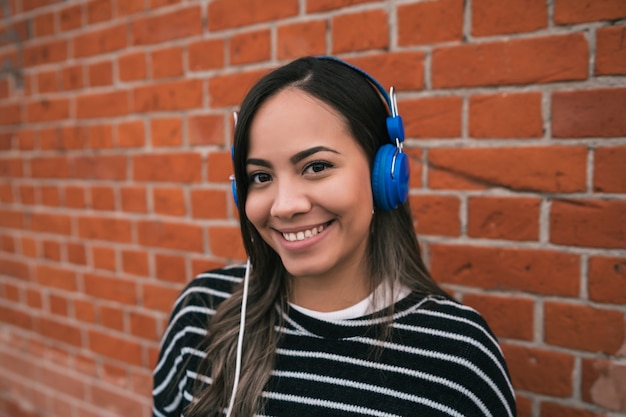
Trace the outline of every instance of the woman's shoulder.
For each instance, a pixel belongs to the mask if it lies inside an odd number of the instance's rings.
[[[213,307],[217,307],[221,302],[229,297],[237,286],[242,282],[245,271],[245,265],[232,265],[221,268],[205,271],[196,275],[183,289],[174,304],[174,310],[189,304],[195,305],[200,304]]]
[[[498,341],[488,324],[479,312],[474,309],[455,300],[441,296],[428,296],[420,299],[398,315],[394,321],[394,327],[416,335],[423,335],[427,334],[435,337],[431,339],[441,351],[459,351],[455,353],[483,352],[494,360],[501,361],[502,353]]]

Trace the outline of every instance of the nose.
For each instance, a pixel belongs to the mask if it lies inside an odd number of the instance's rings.
[[[270,211],[271,216],[279,218],[289,219],[299,214],[308,212],[311,208],[311,202],[307,194],[306,187],[296,181],[286,179],[282,179],[275,182],[276,192]]]

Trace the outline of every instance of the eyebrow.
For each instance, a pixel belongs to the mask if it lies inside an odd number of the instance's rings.
[[[294,155],[290,158],[291,163],[295,165],[306,158],[316,153],[321,152],[331,152],[336,154],[340,154],[336,150],[323,146],[316,146],[299,152]],[[271,168],[271,164],[267,161],[262,159],[252,158],[248,158],[246,162],[247,165],[256,165]]]

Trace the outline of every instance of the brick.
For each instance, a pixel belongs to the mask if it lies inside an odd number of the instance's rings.
[[[151,53],[152,73],[152,77],[155,79],[180,76],[183,74],[183,49],[179,46],[174,47],[170,47],[157,50]]]
[[[271,59],[271,33],[269,29],[263,29],[250,32],[240,33],[236,33],[230,38],[229,45],[229,54],[231,64],[236,65],[265,61]]]
[[[67,99],[40,99],[40,100],[29,102],[26,106],[26,121],[31,122],[58,121],[70,118],[70,101]]]
[[[592,307],[587,305],[558,302],[546,302],[544,306],[544,338],[547,343],[572,349],[611,354],[616,354],[625,342],[625,320],[623,312]]]
[[[156,254],[155,257],[155,275],[157,279],[164,281],[171,282],[186,283],[188,279],[188,275],[186,265],[186,260],[184,256],[160,254]]]
[[[106,210],[111,211],[115,210],[116,206],[116,200],[115,191],[112,187],[106,186],[93,186],[90,191],[91,201],[91,208],[95,210]]]
[[[55,14],[51,12],[36,16],[33,20],[32,25],[34,27],[35,37],[41,37],[54,34],[55,32]]]
[[[626,193],[626,164],[623,162],[626,161],[626,147],[606,147],[601,148],[597,148],[594,153],[594,161],[593,188],[594,192],[607,193]]]
[[[626,15],[626,4],[621,0],[556,0],[554,6],[554,22],[557,24],[569,24],[589,22],[604,20],[612,20],[623,19]]]
[[[3,178],[16,178],[24,176],[24,164],[22,159],[12,158],[2,158],[0,161],[0,176]]]
[[[58,267],[40,264],[36,266],[35,273],[35,279],[37,283],[43,286],[68,291],[74,291],[78,290],[78,286],[76,274],[74,271]]]
[[[165,147],[180,146],[182,143],[182,120],[178,117],[174,117],[170,118],[164,118],[152,119],[150,123],[151,129],[151,133],[150,137],[152,145],[155,147]]]
[[[142,407],[143,402],[134,395],[123,390],[114,390],[105,385],[94,385],[91,389],[91,403],[99,409],[105,409],[114,415],[143,415],[147,412]],[[106,350],[103,354],[117,357],[113,358],[135,365],[142,364],[135,362],[136,357],[140,352],[141,345],[135,342],[132,342],[117,338],[110,337],[105,346]],[[116,358],[127,349],[129,350],[129,356],[124,358]],[[99,339],[94,341],[94,346],[99,350],[104,350],[96,344],[103,341]],[[103,333],[102,337],[107,337]]]
[[[90,273],[83,273],[84,287],[84,292],[88,295],[103,300],[107,300],[130,305],[135,305],[137,301],[137,288],[133,281],[116,278],[105,275]]]
[[[191,115],[187,117],[187,136],[189,145],[226,145],[226,137],[224,127],[224,116],[216,114],[198,114],[196,115]]]
[[[174,302],[180,294],[181,288],[173,288],[170,283],[165,284],[157,282],[144,282],[141,286],[141,294],[143,295],[142,302],[142,306],[150,310],[159,311],[166,314],[170,314]]]
[[[537,191],[566,193],[584,191],[586,187],[586,167],[587,149],[583,147],[555,147],[493,148],[469,148],[431,149],[428,154],[429,170],[429,180],[431,187],[436,187],[437,175],[442,171],[453,175],[480,186],[499,187],[521,191]]]
[[[556,200],[552,203],[550,223],[550,241],[556,244],[575,246],[603,248],[617,248],[622,249],[626,248],[626,202],[622,201],[587,200]]]
[[[460,236],[460,200],[454,196],[425,195],[420,194],[410,196],[411,212],[417,224],[416,228],[418,235]]]
[[[82,94],[76,97],[76,114],[78,119],[106,118],[125,115],[130,112],[129,94],[125,91],[113,91],[102,93],[88,93]]]
[[[132,53],[123,55],[118,58],[118,65],[119,77],[121,81],[126,81],[145,80],[147,77],[147,72],[146,55],[144,51]]]
[[[138,240],[141,245],[192,252],[202,252],[204,249],[204,240],[202,227],[190,224],[159,221],[140,221],[138,224]]]
[[[138,87],[133,90],[134,112],[164,111],[173,110],[181,110],[202,107],[203,102],[203,80],[190,79],[180,81],[170,82]]]
[[[122,187],[120,191],[121,195],[121,204],[122,210],[128,212],[143,213],[147,213],[147,195],[145,187],[135,186],[128,186],[126,187]]]
[[[100,125],[90,125],[85,128],[87,140],[87,147],[90,149],[111,149],[113,146],[113,135],[112,126],[108,124],[102,124]]]
[[[359,4],[371,3],[378,0],[310,0],[306,2],[307,9],[307,13],[311,13],[339,9]]]
[[[111,329],[120,331],[124,331],[124,313],[119,307],[115,307],[103,305],[99,309],[99,313],[100,323],[103,327]]]
[[[301,56],[314,56],[323,55],[327,49],[326,46],[326,33],[328,29],[328,25],[326,21],[306,21],[308,22],[296,23],[279,26],[277,33],[277,53],[278,59],[282,60],[295,59]]]
[[[541,93],[531,93],[511,94],[507,93],[471,96],[469,102],[469,136],[475,138],[538,138],[543,136],[542,99]]]
[[[74,300],[74,312],[75,318],[81,322],[86,323],[94,324],[97,322],[96,311],[95,307],[92,301],[80,300]],[[80,361],[77,365],[77,368],[82,368]]]
[[[486,320],[494,333],[499,338],[509,338],[530,341],[532,341],[534,337],[533,325],[534,321],[534,300],[529,298],[524,298],[505,296],[500,296],[481,294],[465,294],[463,297],[463,303],[474,308],[479,311]]]
[[[469,237],[512,240],[517,241],[529,241],[538,240],[539,232],[540,200],[536,198],[515,198],[478,196],[468,198],[468,222],[467,233]]]
[[[54,186],[42,186],[41,191],[40,204],[47,206],[56,207],[60,206],[60,200],[59,189]]]
[[[76,326],[68,323],[67,319],[62,319],[62,321],[58,321],[45,317],[39,317],[39,328],[42,336],[64,344],[69,344],[80,348],[82,344],[81,330]]]
[[[591,300],[602,303],[610,303],[620,305],[626,305],[626,259],[600,256],[594,256],[589,259],[588,284],[588,293]]]
[[[157,340],[161,335],[157,329],[157,320],[152,315],[136,311],[132,311],[129,315],[130,325],[130,331],[132,335],[151,341]]]
[[[22,10],[24,11],[28,11],[48,6],[58,2],[58,0],[24,0],[22,6]]]
[[[143,45],[159,43],[171,40],[179,39],[201,34],[203,29],[202,16],[202,11],[200,6],[192,6],[186,8],[178,9],[167,13],[151,14],[134,20],[131,25],[132,36],[134,45]]]
[[[74,90],[82,88],[84,85],[83,66],[79,64],[66,67],[61,70],[61,90]]]
[[[122,270],[128,274],[146,277],[150,275],[148,257],[145,251],[131,250],[123,250],[121,254],[122,264]]]
[[[4,210],[0,209],[0,227],[13,228],[24,228],[24,222],[22,212],[18,211]]]
[[[76,4],[74,5],[70,5],[62,9],[58,12],[59,16],[59,22],[61,31],[63,32],[79,28],[83,25],[83,4]]]
[[[576,417],[602,417],[606,415],[603,413],[601,414],[586,410],[562,404],[553,403],[547,402],[542,402],[540,406],[540,415],[547,416],[553,416]]]
[[[193,182],[198,182],[202,179],[201,174],[202,156],[197,153],[169,153],[167,154],[154,154],[136,155],[133,159],[133,179],[136,181],[149,181],[180,182],[186,183]]]
[[[461,129],[463,100],[461,97],[454,96],[450,97],[429,97],[417,99],[403,100],[398,103],[399,112],[403,119],[406,137],[411,138],[456,138],[461,137]]]
[[[132,233],[131,229],[132,225],[130,221],[124,219],[118,218],[92,217],[82,217],[78,219],[78,236],[84,239],[95,240],[102,240],[123,243],[130,243],[132,238]]]
[[[601,137],[617,137],[626,136],[626,118],[623,117],[626,112],[626,88],[554,92],[552,98],[552,128],[553,136],[558,138]]]
[[[162,7],[174,4],[178,4],[181,3],[181,0],[150,0],[150,4],[149,8],[151,9],[155,9],[159,7]]]
[[[113,66],[111,61],[102,61],[90,65],[89,64],[87,68],[89,79],[89,85],[92,87],[112,85],[113,81]]]
[[[43,298],[41,292],[42,291],[32,290],[27,290],[27,296],[26,303],[29,307],[42,310],[43,306]]]
[[[21,123],[22,119],[21,112],[21,107],[19,103],[14,103],[10,104],[6,104],[0,105],[0,125],[15,125]]]
[[[580,33],[573,34],[534,38],[461,45],[437,48],[432,52],[432,87],[445,88],[502,85],[537,84],[588,79],[589,45],[584,35]]]
[[[186,206],[184,189],[172,187],[160,187],[158,188],[154,188],[152,193],[154,212],[158,214],[176,216],[184,216],[186,213]]]
[[[424,63],[425,55],[421,52],[398,52],[396,53],[389,53],[369,55],[360,57],[350,58],[347,61],[374,76],[388,91],[391,86],[395,87],[396,91],[413,90],[420,90],[424,88]]]
[[[120,155],[99,155],[95,156],[77,156],[69,160],[72,178],[87,180],[114,180],[118,181],[127,179],[127,168],[128,160],[126,156]]]
[[[22,255],[32,258],[35,258],[39,256],[39,254],[37,250],[37,242],[34,238],[25,237],[21,239],[22,249]]]
[[[356,13],[339,15],[333,18],[331,22],[332,32],[332,49],[334,54],[345,52],[349,52],[376,49],[386,49],[389,45],[389,26],[387,13],[383,10],[372,10]]]
[[[510,371],[512,381],[516,389],[563,398],[571,396],[573,392],[573,386],[572,375],[574,371],[574,357],[568,354],[529,347],[508,345],[503,345],[502,349]]]
[[[4,276],[8,276],[19,279],[25,281],[29,280],[30,274],[29,269],[27,264],[20,261],[8,259],[0,258],[0,274]]]
[[[423,44],[431,44],[450,41],[460,41],[463,36],[463,25],[464,5],[462,0],[439,0],[398,6],[398,44],[402,46],[418,45]]]
[[[30,213],[30,230],[37,232],[39,232],[66,235],[70,235],[72,230],[71,217],[67,215],[43,213],[39,212]]]
[[[23,63],[25,67],[29,67],[48,64],[58,63],[64,61],[68,58],[68,48],[67,41],[63,40],[53,41],[34,44],[36,45],[25,46],[23,50]]]
[[[568,296],[579,296],[580,263],[578,255],[546,250],[512,248],[476,247],[436,244],[430,244],[431,273],[439,283],[476,287],[486,289],[495,289],[504,291],[517,290],[540,294]]]
[[[191,214],[194,219],[227,219],[227,203],[228,199],[233,197],[229,193],[222,190],[213,190],[197,189],[191,191],[190,197],[191,199]]]
[[[117,16],[127,16],[145,10],[145,0],[126,0],[122,2],[118,2],[117,9]]]
[[[522,3],[514,0],[497,1],[495,0],[474,0],[472,4],[471,14],[472,18],[471,27],[471,33],[475,36],[484,36],[530,32],[546,28],[548,23],[547,8],[544,0],[530,0]]]
[[[59,242],[48,240],[42,240],[42,258],[53,260],[59,262],[61,259],[61,246]]]
[[[141,120],[131,120],[126,122],[122,122],[117,125],[117,143],[119,147],[124,148],[143,147],[145,144],[145,136],[144,122]]]
[[[87,261],[85,245],[79,242],[71,242],[67,244],[67,261],[73,264],[80,265],[86,265]]]
[[[242,71],[232,74],[218,75],[209,78],[208,94],[210,101],[211,108],[218,108],[236,105],[240,105],[245,95],[252,86],[264,75],[269,71],[265,70],[253,70],[251,71]]]
[[[626,381],[626,367],[623,363],[613,362],[603,359],[593,359],[583,358],[582,363],[582,397],[585,402],[597,405],[606,409],[617,411],[626,411],[626,405],[623,394]]]
[[[58,71],[54,70],[52,71],[48,71],[40,72],[37,76],[37,84],[39,94],[46,93],[51,93],[59,91],[59,75]]]
[[[189,43],[188,46],[188,66],[190,71],[198,71],[223,68],[225,63],[225,43],[223,39],[208,39]]]
[[[257,23],[275,21],[288,17],[297,15],[299,11],[299,0],[276,0],[269,3],[262,0],[239,0],[236,4],[229,0],[215,0],[210,3],[208,7],[208,27],[211,32],[238,27],[247,26]]]
[[[89,24],[100,22],[109,21],[112,17],[112,0],[91,0],[86,4],[87,10],[87,20]]]
[[[33,158],[31,161],[31,178],[67,178],[69,175],[69,165],[67,159],[64,157],[54,157],[43,157]]]
[[[69,309],[67,297],[59,296],[55,294],[50,294],[48,298],[49,313],[53,315],[67,317]]]
[[[616,26],[614,27],[607,27],[599,28],[596,33],[596,55],[594,71],[595,75],[626,75],[626,43],[622,40],[626,39],[626,26]]]
[[[122,24],[115,26],[107,27],[103,29],[93,30],[77,36],[74,40],[74,57],[80,58],[108,53],[120,50],[128,46],[127,39],[127,24]]]
[[[225,182],[230,183],[229,177],[232,172],[232,164],[231,152],[213,152],[208,155],[208,180],[211,182]]]
[[[209,243],[210,253],[214,256],[221,258],[240,260],[246,259],[246,255],[241,238],[240,229],[236,227],[220,226],[209,227]]]
[[[141,365],[141,345],[136,342],[127,340],[123,335],[115,335],[95,330],[88,331],[88,348],[95,353],[100,355],[132,365]],[[114,403],[108,403],[107,407],[109,410]],[[97,403],[97,398],[94,398],[94,403]]]

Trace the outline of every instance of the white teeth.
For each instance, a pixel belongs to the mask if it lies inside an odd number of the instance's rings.
[[[292,242],[297,241],[301,241],[312,237],[320,233],[324,230],[324,225],[311,229],[309,229],[295,233],[283,233],[283,237],[288,241]]]

